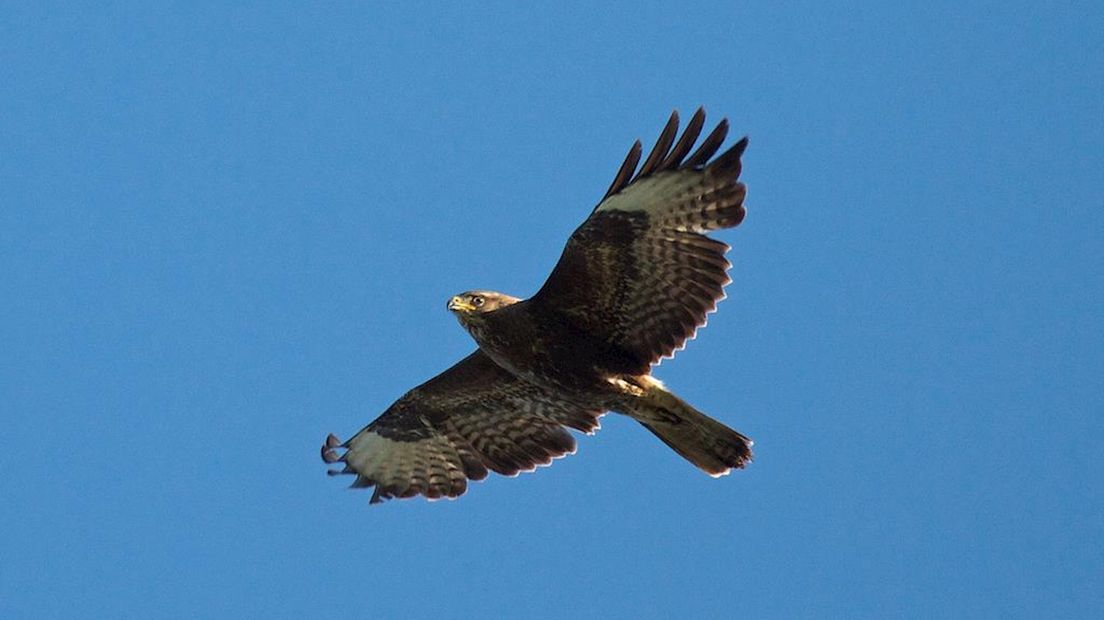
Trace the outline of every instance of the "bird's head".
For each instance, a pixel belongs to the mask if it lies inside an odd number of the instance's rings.
[[[489,291],[476,290],[462,293],[452,297],[447,304],[447,308],[452,312],[463,322],[479,315],[493,311],[520,301],[519,299],[505,294]]]

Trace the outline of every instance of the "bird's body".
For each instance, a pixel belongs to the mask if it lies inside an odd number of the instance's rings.
[[[591,337],[556,310],[533,300],[524,300],[489,312],[481,313],[458,313],[461,324],[467,329],[482,351],[496,363],[514,375],[549,391],[557,391],[569,395],[571,400],[588,404],[600,404],[607,397],[616,395],[617,391],[610,387],[612,378],[634,373],[637,365],[628,353]]]
[[[377,419],[345,443],[330,435],[323,447],[323,460],[346,464],[339,472],[357,475],[353,486],[375,487],[372,502],[392,497],[457,497],[465,492],[468,480],[483,479],[489,469],[508,476],[528,470],[575,450],[575,440],[564,427],[590,433],[598,428],[598,417],[610,410],[635,418],[674,450],[708,474],[719,477],[751,460],[751,440],[691,407],[650,375],[654,365],[683,347],[722,299],[728,279],[727,245],[704,235],[706,231],[737,226],[744,217],[745,186],[737,181],[746,138],[711,161],[728,132],[725,120],[689,155],[705,120],[699,109],[676,144],[677,114],[673,114],[650,155],[637,172],[641,152],[639,142],[632,148],[605,197],[572,236],[548,280],[534,296],[524,300],[492,291],[470,291],[453,297],[447,305],[476,342],[479,349],[448,370],[404,395]]]

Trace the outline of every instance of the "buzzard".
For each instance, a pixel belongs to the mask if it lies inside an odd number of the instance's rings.
[[[640,169],[641,142],[635,141],[602,200],[569,239],[560,260],[540,290],[528,300],[480,289],[453,296],[446,305],[479,346],[475,351],[444,372],[405,394],[347,442],[329,434],[320,452],[325,463],[342,463],[344,468],[329,473],[356,475],[352,487],[374,488],[371,503],[398,497],[456,498],[466,492],[468,481],[485,479],[489,470],[512,477],[575,451],[576,443],[568,428],[591,434],[599,428],[599,417],[609,410],[635,419],[688,461],[711,476],[720,476],[751,461],[751,440],[691,407],[650,375],[652,367],[684,346],[723,297],[728,278],[727,245],[705,235],[706,231],[736,227],[745,217],[746,186],[738,180],[746,136],[714,159],[729,130],[725,119],[693,150],[705,122],[704,109],[698,109],[677,141],[679,117],[674,111]]]

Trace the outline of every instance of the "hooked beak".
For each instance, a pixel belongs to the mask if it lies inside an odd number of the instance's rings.
[[[455,296],[447,303],[447,308],[449,311],[458,312],[462,311],[467,312],[473,310],[474,306],[467,302],[459,296]]]

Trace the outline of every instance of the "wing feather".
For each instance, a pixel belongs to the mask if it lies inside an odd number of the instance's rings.
[[[722,120],[687,158],[704,125],[705,111],[699,108],[676,143],[678,115],[673,113],[640,171],[626,183],[639,156],[639,141],[618,172],[609,191],[590,216],[571,236],[557,265],[533,301],[563,314],[584,332],[633,356],[641,372],[684,346],[724,296],[730,264],[725,257],[728,245],[704,235],[707,231],[735,227],[744,219],[746,187],[738,180],[747,137],[714,158],[728,134],[728,120]]]
[[[637,174],[636,179],[651,175],[660,165],[666,158],[678,132],[679,118],[677,111],[673,111],[667,123],[661,133],[653,149]]]
[[[604,198],[610,196],[619,192],[627,186],[639,162],[642,152],[642,143],[638,140],[635,141],[618,171]]]
[[[575,452],[575,440],[565,427],[590,433],[597,429],[602,411],[584,408],[509,374],[478,350],[448,370],[404,395],[380,416],[345,443],[331,435],[322,447],[323,461],[344,464],[344,469],[332,473],[355,475],[353,488],[373,488],[372,504],[394,497],[456,498],[465,493],[468,481],[485,479],[489,470],[510,476],[551,463],[553,459]]]
[[[727,136],[729,129],[727,119],[722,119],[720,122],[701,144],[696,152],[686,160],[684,166],[694,168],[705,165],[708,161],[716,152]]]
[[[674,148],[660,166],[659,169],[665,171],[677,168],[683,161],[689,151],[697,140],[704,125],[705,115],[704,108],[699,107],[691,119],[678,142]]]

